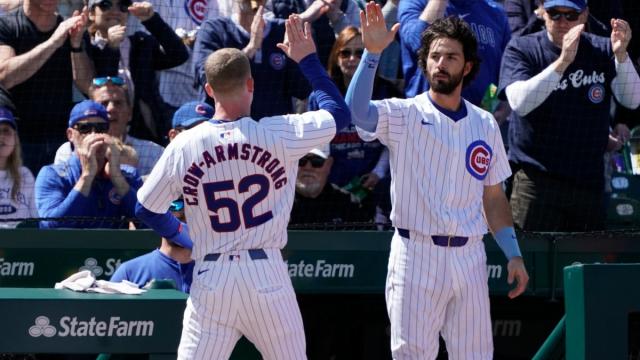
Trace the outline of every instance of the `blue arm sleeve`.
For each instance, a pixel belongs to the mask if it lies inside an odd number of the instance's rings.
[[[185,223],[182,223],[168,211],[163,214],[158,214],[146,209],[143,205],[136,201],[135,210],[135,215],[147,225],[163,237],[183,247],[190,249],[194,246],[188,234],[188,229]]]
[[[425,31],[429,24],[419,18],[419,17],[427,5],[427,1],[423,0],[402,0],[398,5],[398,20],[401,26],[400,25],[399,35],[403,45],[410,49],[413,53],[417,52],[421,44],[421,34]]]
[[[35,194],[38,211],[40,217],[50,217],[54,218],[68,216],[75,216],[92,215],[94,211],[89,210],[96,207],[91,199],[74,190],[72,184],[65,182],[66,179],[61,177],[51,167],[47,166],[42,168],[35,181]]]
[[[509,226],[503,228],[495,233],[494,237],[496,241],[508,260],[510,260],[514,257],[518,256],[522,256],[520,251],[515,232],[514,228]]]
[[[323,68],[316,53],[313,53],[302,59],[299,64],[301,70],[311,85],[315,95],[319,109],[323,109],[329,112],[333,117],[336,123],[336,130],[339,131],[348,126],[351,121],[351,115],[348,107],[338,89],[334,83]]]
[[[378,113],[376,107],[370,103],[377,66],[380,58],[380,54],[372,54],[365,50],[365,51],[356,71],[349,85],[346,96],[346,102],[350,108],[354,124],[360,128],[370,132],[374,132],[377,126]]]

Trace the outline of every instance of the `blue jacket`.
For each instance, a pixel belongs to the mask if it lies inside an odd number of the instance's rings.
[[[502,54],[510,38],[510,29],[505,12],[499,5],[490,0],[450,0],[444,16],[454,15],[462,18],[469,23],[478,41],[478,52],[481,59],[480,69],[475,79],[463,89],[462,96],[467,100],[479,106],[488,86],[492,83],[497,86]],[[418,18],[427,4],[428,0],[402,0],[399,5],[398,16],[400,24],[400,36],[403,74],[405,79],[405,94],[407,98],[415,96],[429,89],[428,83],[423,74],[423,69],[418,68],[417,52],[421,44],[421,35],[430,25]]]
[[[104,177],[96,176],[88,197],[73,189],[79,179],[82,172],[79,158],[75,154],[64,164],[44,166],[40,171],[35,182],[36,203],[40,217],[50,218],[87,216],[91,217],[112,218],[89,221],[41,221],[40,228],[126,228],[127,222],[121,221],[122,217],[133,218],[136,199],[136,193],[142,184],[142,181],[133,167],[126,165],[121,165],[122,172],[130,186],[129,192],[123,197],[118,196],[110,180]]]
[[[110,280],[115,282],[119,282],[125,280],[136,283],[141,287],[145,285],[150,281],[154,279],[158,280],[169,279],[175,281],[177,289],[188,294],[190,289],[195,261],[185,264],[181,264],[156,249],[156,250],[125,262],[120,265],[112,276]]]

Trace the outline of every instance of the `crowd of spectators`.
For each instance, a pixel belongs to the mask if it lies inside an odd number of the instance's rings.
[[[24,0],[4,2],[0,10],[0,221],[0,227],[15,227],[20,219],[41,218],[40,227],[131,228],[136,190],[164,152],[162,147],[181,132],[213,116],[214,101],[203,91],[205,58],[218,49],[228,47],[240,49],[249,57],[255,85],[251,117],[258,119],[271,115],[318,109],[315,97],[297,66],[276,45],[284,36],[284,19],[293,12],[312,25],[319,55],[339,89],[344,95],[364,51],[359,28],[362,0],[214,0],[177,3],[162,1],[100,0],[76,1]],[[640,32],[640,7],[632,1],[616,0],[605,6],[580,0],[382,0],[386,24],[401,23],[397,39],[383,52],[372,99],[413,96],[429,88],[417,55],[422,33],[436,19],[454,15],[468,21],[478,40],[481,64],[475,78],[464,85],[463,97],[493,113],[502,127],[514,175],[511,199],[516,223],[521,229],[539,231],[575,231],[603,229],[605,217],[605,152],[619,150],[629,138],[629,129],[639,122],[640,84],[636,68],[640,66],[640,47],[630,34]],[[291,224],[389,223],[389,152],[380,142],[362,142],[352,125],[338,134],[326,148],[314,150],[300,161]]]

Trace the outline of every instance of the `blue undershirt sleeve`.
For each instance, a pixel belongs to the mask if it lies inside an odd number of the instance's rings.
[[[367,131],[372,132],[376,131],[378,116],[377,108],[370,103],[372,95],[377,66],[380,58],[380,54],[372,54],[365,50],[363,56],[349,85],[346,96],[346,101],[350,109],[354,124],[360,128]]]
[[[163,214],[159,214],[146,209],[143,205],[136,201],[135,211],[135,215],[148,226],[151,228],[163,237],[183,247],[190,249],[194,246],[188,234],[188,229],[185,223],[180,222],[179,220],[168,211]]]
[[[323,68],[316,53],[313,53],[302,59],[299,63],[300,69],[312,86],[319,109],[323,109],[329,112],[333,117],[336,123],[336,130],[339,131],[348,126],[351,121],[351,115],[348,107],[338,89],[334,83]]]

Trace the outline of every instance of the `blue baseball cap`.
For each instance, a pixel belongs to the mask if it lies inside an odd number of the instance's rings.
[[[555,7],[566,7],[574,9],[581,12],[587,7],[587,0],[544,0],[544,8],[547,9]]]
[[[71,111],[68,126],[70,128],[80,121],[89,118],[96,117],[104,119],[106,123],[109,121],[108,116],[106,108],[102,105],[98,103],[91,100],[85,100],[75,105]]]
[[[14,116],[10,110],[4,107],[0,107],[0,123],[5,123],[9,124],[15,131],[17,128],[17,124]]]
[[[175,113],[172,120],[172,128],[181,127],[189,127],[198,122],[210,120],[214,114],[214,109],[209,104],[202,102],[194,101],[182,105]]]

